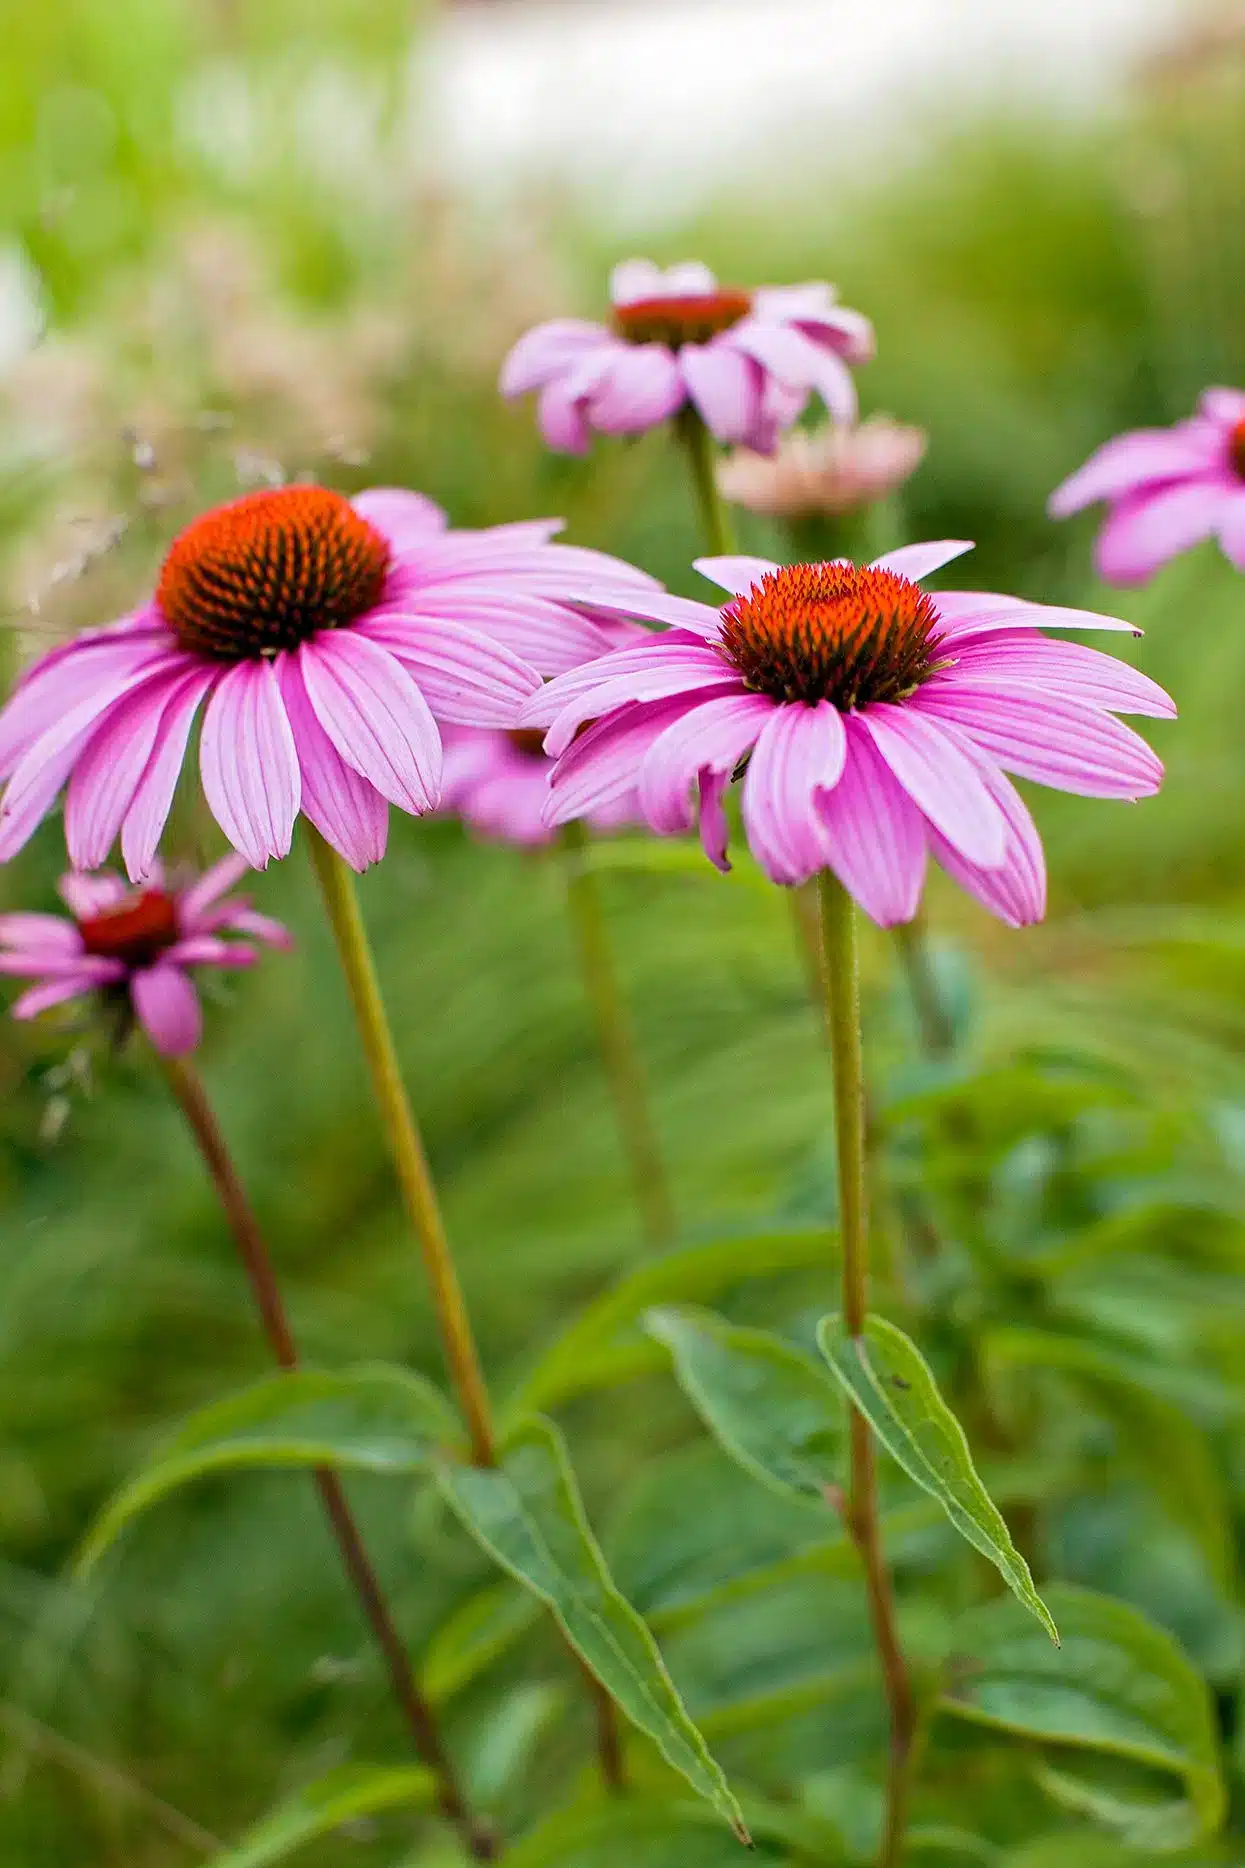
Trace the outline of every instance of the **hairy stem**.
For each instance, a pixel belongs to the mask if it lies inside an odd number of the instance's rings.
[[[338,1474],[328,1468],[317,1468],[314,1477],[345,1568],[388,1667],[394,1694],[413,1738],[418,1755],[435,1775],[440,1812],[456,1827],[474,1860],[494,1860],[497,1845],[490,1831],[470,1814],[440,1736],[435,1715],[418,1686]],[[167,1081],[199,1149],[234,1236],[269,1345],[279,1366],[286,1371],[298,1367],[298,1352],[266,1243],[198,1073],[183,1058],[161,1058]]]
[[[676,1229],[665,1169],[650,1109],[643,1071],[632,1027],[618,984],[598,879],[586,862],[589,838],[583,823],[575,820],[562,828],[567,899],[585,990],[595,1016],[599,1044],[608,1077],[636,1199],[648,1241],[656,1246],[670,1242]]]
[[[703,532],[709,552],[715,555],[729,555],[737,549],[728,510],[716,481],[716,452],[712,435],[699,415],[688,403],[676,418],[677,431],[687,454]]]
[[[842,1311],[849,1336],[862,1337],[868,1313],[868,1244],[865,1187],[865,1117],[861,1020],[854,904],[844,887],[828,870],[819,877],[828,1020],[833,1064],[842,1261]],[[875,1450],[872,1432],[863,1415],[853,1407],[850,1413],[850,1480],[845,1512],[846,1523],[864,1568],[870,1616],[879,1657],[890,1718],[890,1744],[885,1823],[878,1868],[897,1868],[903,1848],[917,1710],[907,1665],[898,1638],[893,1593],[880,1538]]]
[[[421,1248],[435,1306],[445,1358],[468,1427],[474,1464],[488,1467],[496,1463],[496,1440],[482,1367],[420,1134],[406,1093],[351,870],[311,824],[307,825],[310,851],[354,1011],[358,1029],[404,1203]]]

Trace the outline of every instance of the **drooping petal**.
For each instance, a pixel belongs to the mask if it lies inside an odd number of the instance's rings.
[[[723,773],[729,775],[744,753],[751,748],[775,711],[775,703],[767,698],[738,689],[701,701],[670,723],[648,749],[639,768],[639,805],[651,826],[663,835],[688,829],[692,821],[690,790],[702,774]]]
[[[710,862],[723,873],[729,873],[731,867],[728,856],[729,834],[729,823],[723,803],[724,794],[730,781],[730,773],[705,771],[698,776],[699,802],[699,828],[702,847]]]
[[[236,663],[220,678],[206,709],[201,737],[200,762],[205,799],[227,837],[254,868],[265,868],[270,860],[288,854],[301,797],[301,781],[294,739],[274,665],[265,659]]]
[[[142,881],[153,874],[156,863],[156,851],[170,811],[195,715],[202,701],[217,679],[219,671],[210,666],[194,668],[167,697],[159,723],[153,747],[122,824],[122,856],[131,880]]]
[[[96,729],[78,757],[69,781],[64,814],[67,850],[75,868],[90,870],[103,865],[131,805],[154,750],[166,706],[179,692],[184,676],[167,674],[141,684],[116,704]]]
[[[387,842],[388,804],[374,786],[344,761],[323,728],[307,695],[297,656],[283,656],[279,675],[301,770],[303,811],[330,845],[359,873],[384,856]]]
[[[679,367],[693,403],[708,428],[719,441],[725,444],[744,444],[754,431],[760,411],[761,371],[756,363],[728,345],[713,341],[706,345],[684,345],[679,352]]]
[[[197,994],[186,974],[176,965],[166,961],[136,972],[131,976],[130,991],[137,1017],[157,1051],[164,1055],[177,1056],[189,1053],[197,1047],[202,1033],[202,1014]]]
[[[1237,569],[1245,572],[1245,486],[1240,491],[1229,496],[1219,522],[1219,538],[1224,553]]]
[[[977,757],[978,770],[1008,823],[1007,848],[1002,865],[985,869],[969,862],[931,827],[929,834],[931,852],[942,868],[991,912],[1014,927],[1032,925],[1044,918],[1046,903],[1046,873],[1042,845],[1030,812],[1010,782],[991,763]]]
[[[540,687],[540,673],[501,642],[462,623],[442,618],[427,618],[411,615],[361,623],[352,633],[382,647],[409,671],[435,717],[455,724],[504,727],[513,727],[523,701]]]
[[[1048,512],[1052,518],[1063,518],[1099,501],[1118,499],[1146,485],[1179,480],[1191,474],[1201,474],[1214,465],[1222,443],[1212,424],[1205,421],[1184,422],[1169,428],[1139,430],[1121,435],[1103,445],[1049,497]]]
[[[965,757],[951,735],[911,705],[883,703],[868,706],[859,717],[894,776],[926,818],[967,860],[984,867],[996,866],[1003,861],[1007,828],[998,806],[983,783],[974,764]]]
[[[663,344],[620,346],[598,387],[587,400],[587,415],[593,427],[606,434],[630,434],[643,431],[666,419],[685,399],[684,382],[673,356]]]
[[[309,700],[319,720],[341,756],[391,802],[417,816],[435,807],[440,797],[442,750],[436,723],[415,679],[393,655],[357,630],[323,631],[296,651]]]
[[[94,632],[50,652],[25,672],[0,714],[0,779],[9,777],[24,756],[70,713],[84,708],[83,719],[90,718],[89,709],[101,714],[132,686],[166,665],[171,637],[162,626],[159,631]]]
[[[1166,562],[1216,532],[1230,495],[1224,476],[1216,474],[1128,494],[1114,508],[1097,536],[1094,561],[1101,576],[1108,581],[1127,586],[1143,583]]]
[[[80,957],[83,951],[81,936],[74,923],[58,915],[21,911],[0,914],[0,943],[9,948],[41,956]]]
[[[812,707],[797,704],[776,707],[756,742],[744,781],[742,811],[750,849],[772,880],[781,885],[800,885],[827,865],[827,844],[823,818],[817,806],[817,792],[832,790],[841,779],[847,754],[847,743],[843,717],[825,700]]]
[[[642,705],[630,705],[599,721],[582,733],[557,763],[550,778],[550,791],[544,814],[546,822],[557,824],[596,812],[628,796],[636,786],[641,762],[651,743],[692,704],[681,699]]]
[[[512,398],[544,386],[587,352],[610,337],[602,325],[577,318],[562,318],[548,321],[532,328],[517,340],[503,362],[499,377],[499,390],[503,397]]]
[[[869,916],[883,928],[912,919],[917,909],[925,873],[927,849],[924,819],[892,774],[859,718],[849,716],[844,722],[847,739],[847,754],[841,781],[830,791],[816,794],[830,867]]]
[[[706,703],[711,694],[742,691],[741,677],[710,649],[690,648],[679,654],[636,656],[637,665],[622,672],[602,670],[601,680],[584,689],[558,712],[547,733],[546,747],[551,758],[562,755],[586,721],[601,717],[630,702],[656,701],[681,697]]]
[[[973,541],[955,540],[942,540],[904,546],[885,554],[873,562],[872,568],[887,570],[916,582],[931,574],[946,564],[974,549]]]
[[[1079,795],[1136,799],[1158,790],[1163,766],[1143,739],[1113,716],[1037,687],[1023,698],[1016,689],[993,689],[977,682],[969,693],[935,678],[920,689],[909,706],[925,715],[956,725],[1003,770]]]
[[[357,513],[380,531],[397,552],[445,532],[448,524],[447,515],[441,507],[422,494],[402,488],[383,487],[368,489],[353,496],[351,503]]]
[[[762,558],[740,554],[700,557],[693,561],[694,568],[704,577],[734,595],[748,595],[766,574],[773,574],[781,568],[777,563]]]
[[[99,982],[92,974],[80,972],[36,986],[19,996],[10,1009],[14,1019],[28,1020],[57,1005],[85,995],[94,990]]]
[[[388,624],[401,631],[406,617],[434,630],[442,622],[461,625],[498,643],[543,675],[553,675],[578,666],[609,651],[615,645],[603,627],[568,606],[526,590],[502,594],[458,584],[410,598],[405,608],[373,613],[360,627],[367,634],[393,648]]]
[[[1070,698],[1105,710],[1165,718],[1176,717],[1175,703],[1158,684],[1126,662],[1081,644],[1054,641],[1032,632],[999,632],[957,647],[954,668],[940,678],[945,686],[971,685],[976,678],[1001,687],[1014,680],[1068,694]]]
[[[591,434],[581,399],[569,390],[564,379],[555,379],[543,388],[538,398],[537,416],[540,432],[547,446],[555,451],[576,455],[586,454],[590,443]]]

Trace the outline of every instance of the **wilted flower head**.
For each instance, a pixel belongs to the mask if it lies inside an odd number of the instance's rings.
[[[155,1047],[166,1055],[181,1055],[197,1047],[203,1016],[191,975],[201,967],[233,968],[252,964],[258,954],[252,944],[223,937],[240,933],[282,948],[292,944],[282,925],[251,910],[247,898],[226,896],[248,867],[242,858],[231,855],[197,878],[167,879],[157,862],[143,887],[132,890],[120,876],[69,874],[59,887],[70,917],[19,911],[0,915],[0,973],[36,981],[12,1006],[13,1016],[24,1020],[67,1001],[97,994],[120,1005],[140,1023]]]
[[[550,447],[575,454],[586,450],[591,432],[636,434],[658,425],[689,402],[720,441],[771,453],[781,431],[795,421],[815,391],[837,421],[854,421],[857,398],[848,365],[867,361],[873,354],[873,328],[861,314],[837,305],[833,288],[822,282],[747,290],[721,286],[706,266],[692,260],[664,271],[646,259],[633,259],[616,266],[611,281],[611,325],[562,318],[534,327],[517,342],[503,364],[499,387],[508,398],[538,389],[540,429]]]
[[[1113,717],[1116,711],[1171,716],[1171,699],[1145,675],[1096,651],[1046,638],[1040,627],[1128,629],[1115,619],[983,593],[925,593],[917,581],[970,547],[958,541],[904,547],[863,568],[846,561],[782,566],[746,556],[701,559],[697,568],[732,594],[720,611],[670,595],[650,598],[637,611],[672,626],[663,634],[551,681],[522,710],[525,722],[550,726],[545,746],[557,758],[547,815],[557,823],[600,809],[635,788],[648,823],[663,833],[689,829],[697,793],[701,838],[710,860],[725,868],[728,829],[722,798],[731,779],[743,774],[742,817],[751,851],[773,881],[793,886],[828,867],[882,926],[909,920],[917,909],[929,855],[1001,919],[1018,926],[1042,918],[1045,902],[1044,854],[1030,814],[1005,772],[1087,796],[1137,799],[1157,790],[1163,767],[1145,742]]]
[[[1245,570],[1245,391],[1212,387],[1203,394],[1197,415],[1170,428],[1129,431],[1105,444],[1050,497],[1050,516],[1061,519],[1101,500],[1108,505],[1108,516],[1095,545],[1096,568],[1106,580],[1122,585],[1141,584],[1176,555],[1214,536],[1235,568]]]
[[[361,870],[385,852],[389,803],[416,814],[436,807],[443,755],[437,721],[506,727],[540,680],[600,645],[601,631],[563,599],[612,601],[658,587],[643,574],[599,553],[552,544],[559,521],[523,522],[476,532],[447,531],[443,511],[415,492],[378,488],[349,499],[322,486],[298,484],[249,494],[201,515],[173,541],[151,598],[123,620],[52,651],[29,669],[0,716],[0,861],[22,848],[67,783],[65,833],[72,864],[88,870],[104,862],[118,833],[127,870],[135,880],[149,875],[198,709],[205,703],[199,760],[206,801],[231,844],[256,868],[287,853],[300,809],[350,864]]]
[[[725,498],[752,511],[784,519],[846,514],[878,501],[905,483],[924,456],[928,437],[922,429],[901,424],[884,415],[875,415],[856,426],[827,424],[815,431],[796,429],[785,435],[771,457],[740,448],[717,465],[718,484]]]

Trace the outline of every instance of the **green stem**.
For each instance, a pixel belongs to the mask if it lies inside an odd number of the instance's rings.
[[[954,1047],[954,1033],[949,1015],[941,997],[931,959],[927,927],[924,916],[919,912],[910,922],[898,924],[893,931],[908,985],[923,1048],[932,1060],[945,1058]]]
[[[496,1838],[467,1808],[432,1709],[420,1691],[339,1475],[328,1467],[315,1469],[314,1478],[347,1574],[387,1665],[395,1697],[412,1735],[416,1751],[435,1776],[441,1813],[460,1833],[473,1860],[488,1861],[496,1857]],[[283,1371],[298,1368],[300,1358],[266,1243],[199,1075],[183,1058],[160,1057],[165,1078],[198,1147],[233,1234],[273,1357]]]
[[[719,489],[716,476],[716,451],[710,430],[689,403],[680,412],[676,420],[678,434],[687,453],[703,532],[710,554],[729,555],[737,550],[728,509]]]
[[[676,1225],[662,1157],[650,1111],[642,1067],[628,1014],[619,990],[598,880],[586,860],[590,840],[583,824],[574,820],[562,829],[568,909],[574,930],[585,989],[596,1019],[599,1043],[608,1077],[637,1202],[650,1244],[667,1244],[675,1234]]]
[[[849,1335],[862,1338],[868,1314],[868,1255],[863,1054],[854,905],[849,894],[829,871],[819,876],[827,1010],[833,1066],[842,1264],[842,1312]],[[910,1678],[898,1637],[893,1593],[881,1543],[873,1434],[863,1415],[853,1407],[850,1416],[850,1479],[844,1519],[863,1564],[871,1618],[890,1716],[890,1744],[885,1823],[878,1868],[897,1868],[902,1852],[916,1723],[916,1707]]]
[[[403,1081],[351,870],[311,824],[307,825],[309,848],[355,1014],[360,1037],[405,1206],[421,1248],[439,1324],[445,1358],[469,1429],[473,1462],[483,1467],[496,1464],[496,1438],[481,1363],[446,1233],[431,1173]]]

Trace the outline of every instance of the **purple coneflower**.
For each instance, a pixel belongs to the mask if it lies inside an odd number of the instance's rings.
[[[191,975],[201,967],[246,967],[258,957],[254,945],[222,937],[241,934],[284,948],[292,943],[282,924],[252,911],[246,898],[226,896],[248,867],[242,858],[230,855],[196,879],[167,881],[159,864],[154,864],[145,885],[133,890],[116,874],[67,874],[58,886],[70,916],[23,912],[0,914],[0,973],[36,981],[11,1007],[14,1017],[27,1019],[67,1001],[98,993],[131,1012],[159,1052],[172,1057],[194,1050],[201,1036],[202,1011]]]
[[[1050,497],[1050,516],[1061,519],[1099,501],[1108,503],[1108,516],[1095,544],[1095,562],[1104,579],[1123,586],[1143,583],[1174,556],[1214,536],[1235,568],[1245,570],[1245,391],[1215,387],[1205,391],[1197,415],[1166,429],[1145,429],[1122,434],[1104,445]]]
[[[445,734],[445,762],[441,812],[456,816],[472,830],[491,840],[521,846],[541,846],[552,840],[556,831],[544,816],[554,762],[544,751],[542,729],[509,729],[452,728]],[[586,813],[586,820],[594,830],[610,830],[643,820],[633,793],[613,800],[598,811]]]
[[[718,464],[716,480],[726,500],[760,514],[795,520],[821,515],[837,516],[854,512],[889,495],[908,480],[926,453],[927,436],[920,428],[901,424],[884,415],[875,415],[856,426],[826,425],[813,432],[798,428],[785,436],[771,458],[741,448]]]
[[[925,593],[916,581],[970,548],[959,541],[904,547],[863,568],[846,561],[782,566],[749,557],[701,559],[697,568],[733,594],[720,612],[677,597],[655,596],[632,611],[674,625],[665,633],[550,682],[523,710],[525,723],[549,725],[546,747],[559,761],[552,780],[548,817],[558,823],[604,808],[635,786],[648,823],[663,833],[689,829],[697,790],[701,838],[711,861],[726,868],[727,826],[722,797],[732,778],[744,773],[742,815],[751,850],[774,882],[795,886],[828,867],[882,926],[907,921],[916,912],[929,854],[992,912],[1016,926],[1044,913],[1045,875],[1041,844],[1029,812],[1004,772],[1084,795],[1136,799],[1158,789],[1162,765],[1143,739],[1113,717],[1118,710],[1169,718],[1175,709],[1165,692],[1137,670],[1089,648],[1047,639],[1039,627],[1129,629],[1115,619],[983,593]]]
[[[616,266],[611,279],[612,320],[609,326],[578,319],[556,319],[533,328],[517,341],[503,365],[499,387],[509,398],[538,389],[540,427],[548,445],[564,452],[583,453],[593,430],[608,434],[634,434],[658,425],[689,403],[718,440],[770,454],[781,431],[797,419],[812,392],[818,394],[835,420],[854,420],[857,397],[848,365],[867,362],[873,354],[873,328],[861,314],[838,305],[833,288],[822,282],[747,290],[720,286],[708,268],[693,260],[664,271],[647,259],[633,259]]]
[[[442,750],[437,721],[498,727],[513,724],[519,704],[549,674],[607,641],[600,628],[562,602],[657,589],[651,578],[602,554],[550,543],[559,521],[522,522],[476,532],[448,531],[441,509],[414,492],[378,488],[349,499],[320,486],[302,484],[248,494],[198,517],[173,541],[151,599],[121,621],[54,650],[29,669],[0,716],[0,861],[22,848],[66,784],[65,832],[72,864],[86,870],[104,863],[118,833],[127,870],[136,881],[149,874],[198,710],[204,703],[199,765],[207,803],[231,843],[255,868],[287,853],[300,809],[350,865],[360,870],[384,854],[389,803],[418,814],[435,807],[440,794]]]

